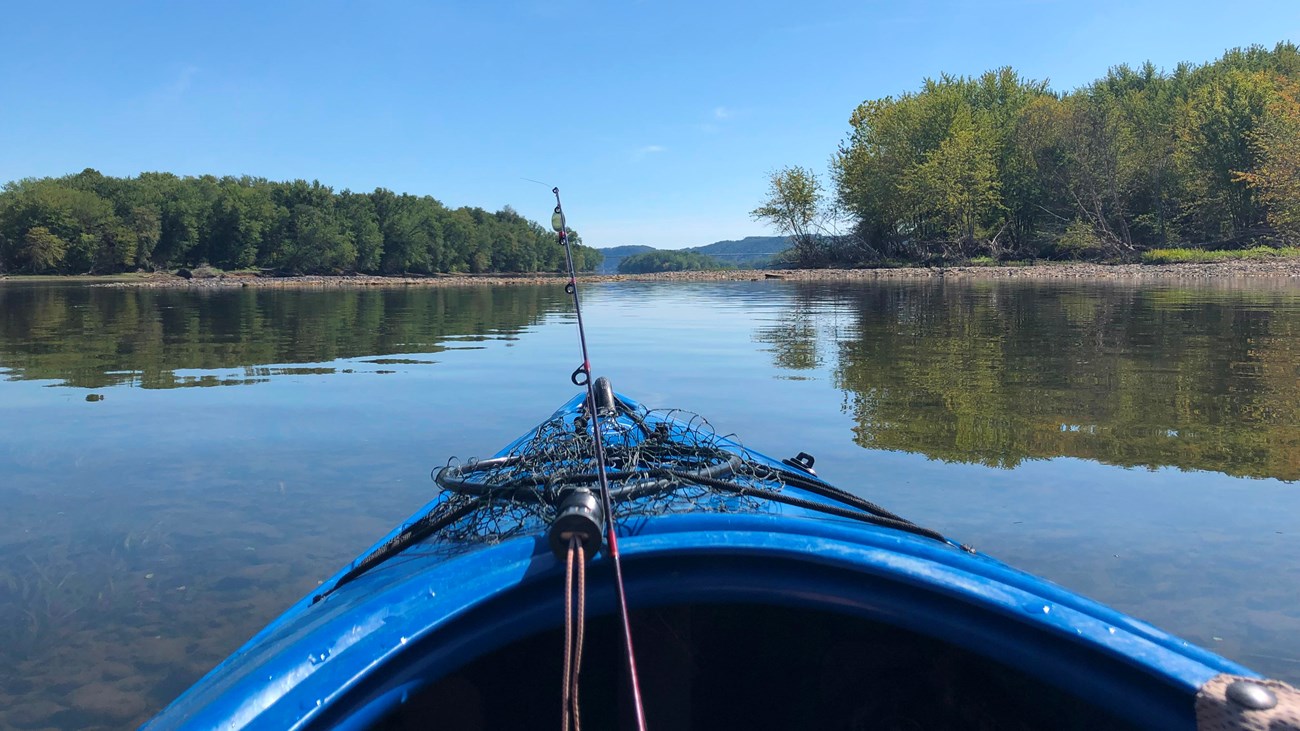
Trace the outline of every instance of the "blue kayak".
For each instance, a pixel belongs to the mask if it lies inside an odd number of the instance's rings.
[[[597,423],[646,721],[650,728],[981,728],[1196,728],[1212,712],[1244,723],[1269,718],[1294,700],[1294,690],[1131,617],[990,558],[819,479],[807,454],[781,461],[713,433],[703,419],[679,411],[653,411],[611,390],[602,378],[591,397],[582,393],[489,460],[447,466],[436,473],[439,495],[312,594],[299,601],[152,720],[145,728],[405,728],[486,729],[560,726],[566,616],[566,541],[586,545],[585,650],[581,668],[581,714],[590,728],[634,727],[611,549],[595,526],[604,524],[594,433]]]

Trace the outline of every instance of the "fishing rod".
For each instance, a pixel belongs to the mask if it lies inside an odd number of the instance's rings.
[[[571,375],[571,381],[577,386],[586,388],[596,461],[600,505],[603,510],[605,526],[605,539],[609,547],[609,554],[614,570],[630,687],[638,731],[646,731],[646,723],[635,658],[626,596],[611,502],[603,438],[595,387],[592,380],[590,361],[576,278],[576,270],[558,187],[552,187],[556,202],[551,224],[564,250],[569,276],[565,289],[573,298],[583,362]],[[572,679],[566,678],[566,689],[570,683],[574,686],[573,713],[576,723],[576,667]],[[581,636],[579,632],[578,651],[580,661]],[[571,545],[577,540],[570,536]],[[583,549],[579,546],[579,557]]]

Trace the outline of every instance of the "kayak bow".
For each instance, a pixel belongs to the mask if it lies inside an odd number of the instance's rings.
[[[612,516],[625,567],[627,594],[650,727],[777,727],[1195,728],[1204,711],[1251,722],[1296,708],[1295,691],[1161,630],[985,556],[832,485],[813,474],[811,457],[779,461],[712,432],[703,419],[679,411],[650,411],[598,380],[594,404],[581,394],[492,458],[439,469],[440,495],[352,563],[284,613],[149,723],[146,728],[498,728],[559,722],[554,683],[559,680],[566,542],[575,536],[589,547],[588,633],[582,713],[596,727],[633,726],[634,712],[620,677],[619,621],[601,505],[590,497],[599,477],[593,461],[593,415],[601,418]]]

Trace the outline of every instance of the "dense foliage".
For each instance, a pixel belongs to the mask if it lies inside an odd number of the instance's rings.
[[[623,259],[618,266],[618,272],[624,274],[633,274],[680,271],[716,270],[730,267],[707,255],[692,251],[676,250],[655,250],[629,256]]]
[[[1261,241],[1300,240],[1300,49],[1288,42],[1272,48],[1237,49],[1206,65],[1181,64],[1167,73],[1147,64],[1137,69],[1121,65],[1086,87],[1062,95],[1005,67],[974,78],[944,76],[926,81],[918,92],[864,102],[851,115],[849,133],[832,162],[833,195],[824,195],[814,172],[790,167],[773,174],[767,200],[752,214],[794,237],[796,259],[803,264],[861,263],[882,258],[937,259],[975,256],[1131,259],[1148,249],[1182,245],[1231,249]]]
[[[226,269],[257,267],[292,273],[409,273],[562,271],[565,257],[553,233],[507,207],[493,214],[478,208],[448,209],[433,197],[398,194],[380,188],[371,193],[336,192],[314,181],[275,182],[251,177],[181,177],[164,173],[145,173],[133,178],[114,178],[90,169],[60,178],[27,179],[6,184],[0,194],[0,271],[40,273],[102,273],[210,265]],[[591,271],[599,261],[598,252],[579,243],[574,250],[576,267]]]

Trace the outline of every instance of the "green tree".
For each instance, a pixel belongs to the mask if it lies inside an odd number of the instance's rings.
[[[468,255],[473,242],[475,223],[467,208],[460,208],[449,212],[442,220],[442,237],[449,254],[446,264],[446,271],[453,272],[464,272],[469,270]]]
[[[157,208],[144,205],[136,205],[131,208],[126,218],[126,224],[132,232],[135,243],[135,249],[130,259],[133,265],[140,268],[149,268],[153,253],[161,237],[161,218]]]
[[[257,262],[259,253],[267,244],[266,238],[280,225],[280,211],[271,196],[271,188],[262,180],[247,178],[223,178],[220,183],[212,207],[207,231],[209,242],[206,248],[210,262],[216,266],[229,269],[241,269],[251,267]]]
[[[1129,229],[1135,243],[1142,247],[1163,245],[1177,235],[1182,203],[1180,195],[1182,182],[1176,162],[1178,127],[1182,120],[1189,87],[1190,64],[1179,64],[1171,75],[1160,74],[1150,62],[1137,69],[1121,66],[1111,70],[1097,85],[1106,89],[1122,129],[1119,173],[1130,220]]]
[[[672,250],[655,250],[629,256],[621,261],[618,268],[619,274],[632,274],[681,271],[702,271],[723,269],[728,267],[709,256],[696,252]]]
[[[1240,175],[1254,172],[1255,154],[1250,141],[1263,120],[1267,106],[1274,97],[1275,89],[1271,75],[1261,71],[1249,72],[1237,69],[1209,69],[1205,74],[1210,79],[1193,91],[1188,103],[1180,140],[1180,159],[1187,175],[1191,224],[1195,235],[1209,241],[1239,240],[1264,222],[1265,211],[1256,199],[1255,192]]]
[[[1268,223],[1293,242],[1300,241],[1300,82],[1292,81],[1282,86],[1269,104],[1265,118],[1249,139],[1259,163],[1255,171],[1238,173],[1238,180],[1250,186],[1267,209]]]
[[[767,196],[764,202],[750,213],[753,219],[768,223],[782,234],[790,237],[792,257],[799,266],[821,266],[829,261],[829,246],[821,225],[826,215],[825,199],[820,182],[813,171],[797,166],[781,168],[769,175]],[[620,263],[620,272],[628,261],[638,259],[636,255]],[[663,252],[645,252],[651,254]]]
[[[1039,152],[1040,156],[1060,163],[1046,174],[1055,174],[1055,189],[1075,221],[1081,221],[1092,229],[1091,239],[1097,243],[1099,251],[1114,256],[1129,256],[1135,249],[1129,226],[1129,210],[1120,171],[1122,130],[1110,104],[1110,98],[1102,94],[1079,93],[1066,98],[1055,112],[1056,125],[1045,138],[1049,149]]]
[[[371,272],[378,270],[381,260],[383,248],[383,234],[379,227],[378,218],[372,201],[369,196],[345,191],[339,196],[338,211],[341,224],[352,239],[356,249],[356,270]]]
[[[105,272],[212,264],[223,268],[268,267],[303,273],[363,272],[414,273],[561,270],[565,264],[554,235],[508,207],[494,214],[475,207],[449,211],[432,196],[399,195],[381,188],[370,194],[338,193],[316,181],[274,182],[255,177],[180,177],[165,173],[144,173],[134,178],[116,178],[88,169],[71,176],[13,181],[0,190],[0,270],[28,269],[26,233],[39,226],[64,244],[57,262],[44,254],[39,260],[60,271]],[[574,233],[575,263],[580,269],[592,269],[600,254],[582,245]]]
[[[209,225],[209,215],[215,195],[215,179],[210,176],[200,179],[183,179],[167,174],[152,182],[160,188],[160,237],[153,253],[154,264],[161,267],[192,266],[207,262],[207,255],[204,235]]]
[[[1000,197],[1000,183],[991,139],[977,127],[971,111],[965,107],[955,115],[948,133],[935,149],[926,154],[924,161],[910,170],[902,184],[913,202],[912,207],[924,218],[939,221],[938,227],[944,237],[955,245],[957,255],[965,256],[975,252],[978,237],[983,239],[1004,210]]]
[[[1286,42],[1271,48],[1232,49],[1218,60],[1205,65],[1180,64],[1168,73],[1148,64],[1113,67],[1099,80],[1066,94],[1053,93],[1044,82],[1025,80],[1006,67],[972,78],[945,76],[926,80],[917,92],[864,101],[851,113],[849,133],[831,162],[837,203],[852,217],[858,239],[890,256],[918,259],[985,248],[995,255],[1100,256],[1131,259],[1145,249],[1177,242],[1234,246],[1266,233],[1265,213],[1282,209],[1281,193],[1266,201],[1262,177],[1266,144],[1279,151],[1285,147],[1287,125],[1272,120],[1285,112],[1273,103],[1281,86],[1300,81],[1300,48]],[[837,251],[831,257],[842,264],[850,260]]]
[[[973,78],[947,76],[926,80],[919,92],[864,102],[851,114],[849,135],[832,162],[837,201],[857,219],[857,233],[864,242],[889,254],[913,257],[968,253],[979,247],[998,253],[1023,246],[1041,212],[1041,193],[1031,161],[1017,146],[1016,124],[1024,109],[1048,94],[1045,83],[1023,79],[1009,68],[1001,68]],[[1004,199],[1006,193],[1017,195],[1013,200]]]
[[[381,271],[388,274],[428,270],[428,248],[424,240],[425,234],[421,233],[419,216],[415,208],[415,199],[410,196],[398,196],[384,189],[377,189],[372,196],[383,238],[383,249],[381,257]]]
[[[28,270],[33,273],[43,273],[58,269],[67,250],[67,243],[43,226],[36,226],[29,230],[24,237],[22,246],[19,251],[19,260],[25,263]]]
[[[887,97],[864,102],[855,109],[850,118],[850,134],[831,163],[837,198],[847,211],[857,219],[857,233],[870,244],[888,255],[908,256],[920,253],[911,235],[915,229],[914,223],[908,220],[906,205],[901,194],[903,175],[920,161],[919,140],[913,144],[913,131],[921,126],[917,123],[916,105]]]
[[[579,272],[592,272],[603,262],[603,255],[597,250],[583,244],[581,236],[576,230],[566,227],[566,237],[569,243],[573,258],[575,270]],[[543,230],[539,225],[538,230],[542,235],[549,237],[558,256],[556,270],[562,272],[567,271],[567,264],[557,238],[553,233]]]
[[[337,273],[354,270],[356,259],[356,250],[354,240],[328,211],[305,204],[299,204],[291,211],[290,222],[291,237],[282,248],[278,263],[281,268],[294,273],[324,272]]]

